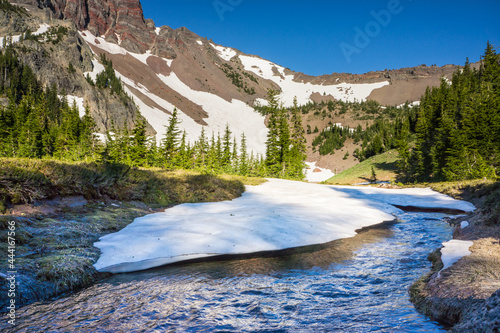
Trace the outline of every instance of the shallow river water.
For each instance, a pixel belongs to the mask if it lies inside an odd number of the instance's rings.
[[[364,231],[352,239],[335,241],[329,244],[251,258],[227,258],[219,261],[195,262],[136,273],[116,275],[76,294],[48,302],[34,304],[18,310],[18,324],[11,332],[443,332],[443,328],[417,312],[409,300],[408,287],[431,268],[426,255],[451,238],[452,229],[442,219],[445,214],[405,213],[400,216],[400,221]]]

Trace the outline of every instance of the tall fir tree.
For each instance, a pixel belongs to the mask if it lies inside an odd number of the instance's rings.
[[[196,164],[198,168],[204,169],[206,165],[208,149],[209,149],[207,138],[206,139],[205,127],[202,127],[201,133],[196,145]]]
[[[166,133],[162,145],[162,150],[165,163],[166,166],[173,166],[174,161],[174,157],[177,152],[179,140],[180,131],[178,127],[180,120],[179,122],[178,116],[178,112],[176,108],[174,108],[173,112],[166,130]]]
[[[291,123],[292,127],[291,132],[291,143],[290,154],[291,164],[289,173],[292,178],[304,179],[305,161],[307,157],[306,150],[306,145],[305,132],[302,124],[302,120],[296,97],[294,97],[293,104],[291,111]]]
[[[224,133],[222,145],[222,157],[221,161],[222,167],[225,171],[229,171],[229,170],[231,166],[231,156],[232,158],[231,149],[231,136],[232,134],[229,128],[229,124],[226,124],[226,127]]]
[[[95,122],[90,113],[90,109],[87,104],[85,107],[85,113],[82,119],[82,129],[80,133],[80,140],[81,150],[85,158],[90,158],[91,161],[97,158],[98,148],[98,139],[95,134],[97,131],[97,126]]]
[[[147,160],[147,156],[148,150],[147,143],[148,139],[146,133],[146,120],[137,112],[136,119],[134,128],[132,131],[131,146],[130,150],[131,158],[132,165],[137,166],[144,166],[148,165]]]
[[[281,157],[280,140],[280,118],[281,108],[278,99],[278,91],[270,89],[267,95],[268,107],[267,107],[269,116],[268,123],[268,134],[266,144],[266,164],[268,172],[272,176],[277,176],[282,167],[280,157]]]
[[[240,174],[244,176],[247,176],[249,172],[250,167],[248,157],[246,138],[246,137],[244,133],[242,133],[241,140],[240,155],[238,169]]]

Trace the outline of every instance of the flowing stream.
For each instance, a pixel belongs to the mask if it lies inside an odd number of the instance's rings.
[[[218,261],[185,263],[142,272],[116,275],[80,292],[48,302],[36,303],[18,310],[18,323],[12,332],[444,332],[444,328],[417,312],[409,300],[408,287],[431,268],[426,255],[451,238],[452,230],[443,219],[446,215],[434,213],[405,213],[400,216],[398,222],[369,229],[350,239],[340,240],[321,246],[314,246],[257,257],[226,258]]]

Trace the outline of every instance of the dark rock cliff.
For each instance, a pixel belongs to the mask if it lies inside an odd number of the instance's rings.
[[[168,37],[163,34],[157,34],[153,20],[145,20],[140,0],[20,0],[19,3],[34,5],[42,9],[46,9],[50,11],[53,18],[58,19],[65,19],[73,21],[79,30],[88,30],[93,34],[97,36],[104,36],[107,41],[118,44],[130,52],[139,53],[143,53],[148,50],[152,50],[153,54],[172,59],[176,57],[174,50],[170,47]]]

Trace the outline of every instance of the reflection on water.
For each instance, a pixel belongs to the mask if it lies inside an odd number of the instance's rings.
[[[326,245],[299,249],[258,257],[183,264],[130,274],[117,275],[99,284],[71,296],[51,302],[35,304],[18,310],[19,322],[13,332],[401,332],[440,332],[444,330],[417,312],[409,301],[407,291],[410,284],[428,270],[427,254],[451,237],[451,229],[441,220],[442,214],[407,213],[402,215],[400,223],[364,231],[352,239],[336,241]]]

